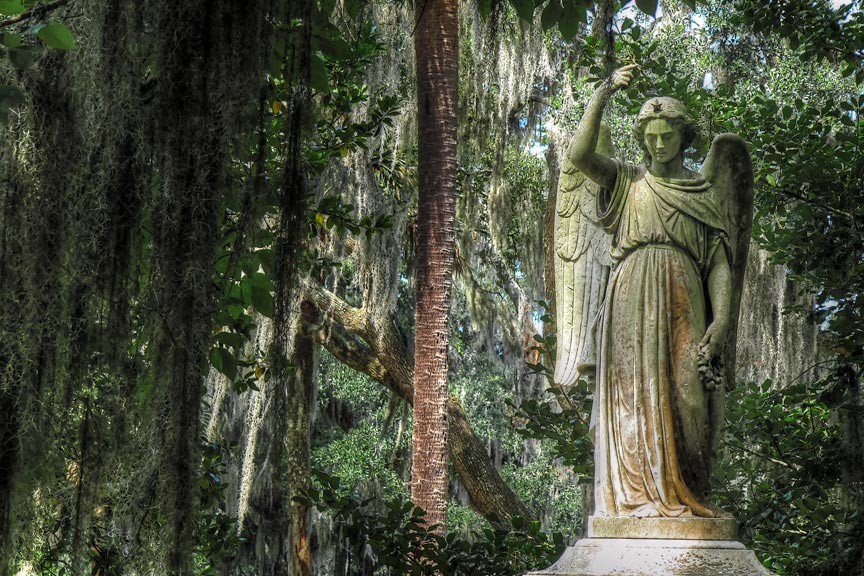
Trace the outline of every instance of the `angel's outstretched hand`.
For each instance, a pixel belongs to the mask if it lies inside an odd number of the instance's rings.
[[[626,89],[632,81],[636,71],[639,67],[638,64],[629,64],[615,70],[611,77],[611,85],[614,90]]]

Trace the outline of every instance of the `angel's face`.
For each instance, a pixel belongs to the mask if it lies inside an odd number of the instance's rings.
[[[670,162],[676,158],[681,150],[682,136],[681,131],[664,119],[653,119],[647,123],[644,134],[645,145],[651,157],[653,162],[665,164]]]

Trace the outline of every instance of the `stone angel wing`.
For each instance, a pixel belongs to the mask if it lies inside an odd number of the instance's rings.
[[[554,232],[555,303],[557,336],[557,348],[554,381],[557,386],[570,386],[576,383],[580,375],[593,374],[595,359],[593,325],[604,296],[612,262],[610,255],[611,237],[597,224],[596,209],[596,196],[599,186],[576,168],[565,155],[562,165],[556,201]],[[598,153],[611,157],[615,155],[608,126],[602,125],[597,147]]]
[[[735,134],[725,133],[715,137],[701,170],[702,175],[708,180],[721,197],[728,222],[728,229],[731,251],[731,273],[732,277],[730,319],[729,329],[723,357],[725,368],[724,378],[726,389],[730,392],[735,386],[735,369],[737,334],[741,298],[748,255],[753,217],[753,170],[752,163],[745,141]]]

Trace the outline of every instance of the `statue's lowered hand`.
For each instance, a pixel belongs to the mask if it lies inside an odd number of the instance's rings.
[[[699,353],[708,359],[712,359],[720,356],[726,338],[727,328],[725,325],[715,320],[708,328],[699,345]]]
[[[720,354],[722,353],[727,331],[726,325],[714,321],[708,328],[699,346],[697,365],[699,377],[705,388],[710,391],[723,387],[723,366]]]

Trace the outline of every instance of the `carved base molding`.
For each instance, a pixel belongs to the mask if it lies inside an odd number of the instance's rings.
[[[754,553],[737,541],[633,538],[585,538],[568,548],[555,564],[544,570],[533,572],[526,576],[772,576],[770,572],[760,564]]]

